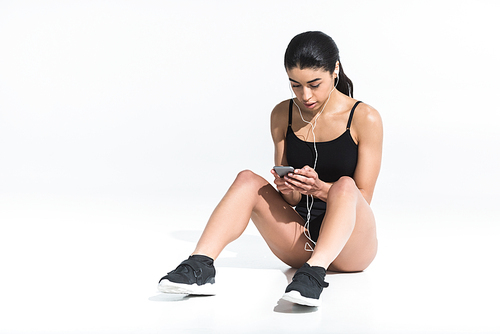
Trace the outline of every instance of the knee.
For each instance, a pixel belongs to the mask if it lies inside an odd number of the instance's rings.
[[[250,186],[254,186],[261,187],[264,180],[264,179],[250,170],[244,170],[240,172],[239,172],[236,178],[235,183],[235,184],[247,187]]]
[[[338,181],[334,182],[329,191],[328,195],[329,199],[331,197],[346,196],[356,196],[358,189],[355,182],[353,178],[346,176],[342,176]]]
[[[254,180],[254,179],[259,176],[250,170],[244,170],[240,172],[239,172],[236,178],[237,180],[250,182]]]

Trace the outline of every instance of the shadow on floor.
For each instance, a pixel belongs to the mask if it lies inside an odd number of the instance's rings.
[[[304,313],[311,313],[316,312],[318,311],[318,307],[313,307],[300,305],[287,301],[280,299],[274,309],[274,312],[281,313],[293,313],[297,314]]]
[[[173,302],[186,301],[190,299],[197,298],[207,298],[212,296],[191,295],[185,294],[178,294],[162,293],[158,293],[158,294],[148,298],[149,301],[160,302]]]

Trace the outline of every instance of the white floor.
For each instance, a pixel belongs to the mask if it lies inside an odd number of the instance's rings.
[[[190,253],[201,231],[209,209],[192,210],[186,214],[161,202],[94,198],[70,199],[11,196],[0,200],[0,217],[2,229],[0,236],[1,273],[0,302],[0,333],[303,333],[313,330],[325,333],[500,333],[498,302],[500,298],[498,261],[500,229],[485,223],[468,230],[464,221],[453,233],[435,228],[431,236],[427,227],[433,222],[407,218],[403,228],[395,228],[398,215],[385,210],[379,213],[380,251],[372,266],[362,274],[328,274],[327,279],[331,286],[323,292],[323,305],[319,308],[301,307],[279,300],[294,271],[274,258],[254,228],[250,226],[243,236],[228,247],[216,262],[218,294],[212,297],[197,297],[161,294],[156,291],[156,282]]]

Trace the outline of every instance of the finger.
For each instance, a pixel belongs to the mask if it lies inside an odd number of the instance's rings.
[[[307,195],[308,194],[308,190],[299,184],[300,185],[295,185],[290,183],[286,183],[286,184],[291,190],[299,192],[299,193]]]
[[[309,166],[305,166],[303,169],[304,175],[309,176],[314,176],[316,173],[314,169]]]
[[[293,177],[285,176],[285,179],[284,177],[286,184],[287,184],[295,188],[295,190],[302,190],[305,184],[299,179],[306,179],[302,176],[300,176],[294,175]]]
[[[309,178],[308,176],[297,174],[294,173],[289,176],[288,175],[285,179],[289,180],[293,180],[302,184],[310,184],[314,182],[313,179]],[[293,183],[296,184],[298,183]]]
[[[304,168],[298,169],[295,170],[294,173],[296,175],[306,176],[307,174],[307,170],[305,166]]]
[[[275,178],[274,183],[275,184],[277,188],[281,190],[284,187],[285,183],[283,179],[279,178]]]
[[[271,169],[271,172],[275,178],[275,179],[279,179],[280,177],[274,169]]]
[[[305,166],[305,167],[299,170],[297,170],[296,174],[308,178],[316,178],[317,174],[315,170],[308,166]]]
[[[295,188],[288,184],[285,183],[277,187],[277,188],[281,193],[286,194],[291,193],[291,192],[296,190]]]
[[[285,179],[285,178],[278,177],[280,176],[276,174],[275,177],[274,182],[276,185],[278,189],[278,190],[282,191],[283,190],[292,190],[292,189],[289,184],[288,185]]]
[[[289,183],[285,183],[284,185],[286,190],[293,191],[299,191],[300,193],[301,189]]]

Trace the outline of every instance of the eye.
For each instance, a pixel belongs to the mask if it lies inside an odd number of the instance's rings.
[[[299,85],[292,85],[293,88],[297,88],[301,86]]]
[[[311,85],[312,88],[317,88],[321,85],[319,84],[315,85]]]

